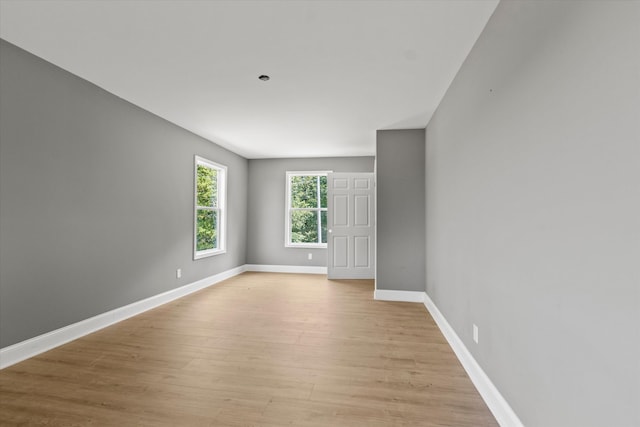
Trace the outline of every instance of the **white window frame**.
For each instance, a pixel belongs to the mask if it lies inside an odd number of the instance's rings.
[[[327,243],[295,243],[291,242],[291,210],[326,211],[329,209],[327,208],[318,207],[314,208],[291,208],[291,178],[295,176],[326,176],[334,171],[286,171],[286,189],[285,222],[285,247],[290,248],[327,248]],[[319,217],[318,226],[318,235],[321,239],[321,222]],[[317,195],[318,202],[320,205],[320,187],[318,184]]]
[[[226,240],[227,230],[226,225],[227,209],[226,211],[227,199],[227,168],[226,166],[196,155],[194,163],[194,195],[193,254],[194,260],[200,259],[224,253],[226,253]],[[218,239],[217,237],[218,248],[198,251],[197,248],[197,214],[199,209],[213,210],[218,212]],[[217,186],[218,184],[217,194],[218,206],[214,207],[198,206],[197,190],[198,176],[197,170],[199,165],[214,169],[218,171],[217,178]]]

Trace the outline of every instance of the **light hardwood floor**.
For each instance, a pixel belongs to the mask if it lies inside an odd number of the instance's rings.
[[[423,305],[374,301],[372,280],[328,281],[325,276],[264,273],[246,273],[0,371],[0,425],[95,426],[287,426],[496,426],[496,422]]]

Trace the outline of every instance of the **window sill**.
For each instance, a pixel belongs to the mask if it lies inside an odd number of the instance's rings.
[[[324,249],[328,248],[326,243],[318,244],[310,244],[312,243],[306,244],[294,244],[286,243],[285,246],[287,248],[293,248],[320,249]]]
[[[194,254],[194,260],[196,260],[213,256],[226,253],[226,249],[221,249],[217,250],[201,251]]]

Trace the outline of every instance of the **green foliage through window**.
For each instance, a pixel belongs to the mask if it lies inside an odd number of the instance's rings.
[[[218,170],[202,165],[197,165],[197,206],[204,206],[217,207],[217,180]]]
[[[318,243],[318,225],[317,212],[310,210],[291,210],[291,239],[292,243]]]
[[[289,211],[289,244],[321,244],[327,242],[327,176],[323,174],[290,174],[289,179],[289,198],[290,202]]]
[[[222,221],[221,217],[224,213],[222,204],[223,200],[225,167],[216,165],[204,159],[196,158],[196,205],[195,244],[196,256],[201,255],[197,252],[208,251],[213,251],[222,249],[223,245],[220,240],[221,234],[220,230]]]
[[[197,238],[196,247],[197,251],[201,251],[215,249],[217,248],[217,211],[198,209],[197,214]]]

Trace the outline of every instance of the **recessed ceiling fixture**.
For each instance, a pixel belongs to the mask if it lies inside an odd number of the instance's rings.
[[[263,81],[267,81],[271,79],[270,78],[268,75],[260,75],[258,78]]]

